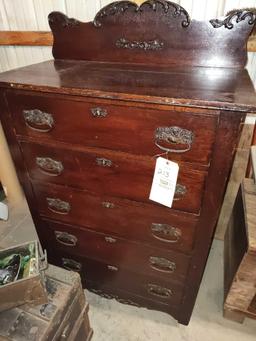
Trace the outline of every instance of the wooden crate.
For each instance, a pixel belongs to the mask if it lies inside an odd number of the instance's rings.
[[[0,313],[0,341],[28,341],[26,340],[34,341],[59,340],[78,341],[82,340],[89,341],[92,336],[92,330],[89,323],[88,316],[88,305],[85,299],[84,293],[81,286],[80,276],[76,273],[59,268],[50,265],[46,272],[48,299],[48,304],[40,305],[35,307],[27,306],[16,308]]]
[[[224,289],[225,293],[224,314],[225,317],[242,323],[245,317],[256,318],[256,186],[253,179],[245,179],[242,183],[239,190],[230,221],[226,232],[224,245],[225,259]]]

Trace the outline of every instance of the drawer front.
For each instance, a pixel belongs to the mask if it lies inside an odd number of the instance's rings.
[[[63,96],[37,95],[33,93],[27,94],[8,92],[7,96],[11,113],[14,119],[14,124],[18,135],[34,137],[51,141],[61,141],[94,147],[100,147],[128,152],[133,154],[153,156],[168,150],[173,159],[205,164],[209,163],[215,138],[215,134],[218,121],[218,113],[211,111],[212,115],[206,110],[178,108],[163,106],[160,111],[159,105],[151,108],[137,107],[130,105],[113,105],[107,101],[87,100],[74,100],[68,99]]]
[[[96,152],[84,152],[72,151],[65,149],[56,149],[52,146],[46,146],[34,144],[22,143],[22,148],[28,171],[32,179],[43,182],[66,185],[85,189],[95,193],[126,198],[131,200],[147,202],[153,204],[149,199],[150,191],[153,179],[155,164],[155,159],[149,158],[135,157],[129,154],[119,153],[103,150],[99,150]],[[193,213],[199,213],[201,206],[204,185],[207,172],[195,170],[191,166],[183,164],[180,168],[174,200],[172,208]]]
[[[169,250],[164,250],[138,243],[132,242],[109,235],[95,232],[67,225],[52,222],[44,220],[42,225],[38,232],[40,239],[46,247],[47,250],[52,250],[63,252],[67,252],[74,255],[80,255],[119,266],[135,272],[154,275],[167,280],[175,280],[183,283],[186,276],[190,260],[189,256]]]
[[[163,248],[170,248],[180,250],[183,252],[190,252],[193,248],[195,237],[195,231],[198,218],[190,214],[180,213],[168,208],[121,199],[103,196],[98,196],[88,193],[60,186],[53,186],[38,184],[34,184],[34,190],[40,214],[51,219],[62,221],[62,222],[87,227],[96,231],[108,233],[136,241],[142,241]],[[59,199],[54,206],[54,199]]]
[[[110,287],[119,290],[123,290],[147,299],[168,304],[177,304],[181,303],[183,292],[183,285],[176,282],[167,281],[156,276],[149,275],[145,275],[124,269],[116,265],[97,261],[89,258],[76,256],[71,255],[67,253],[49,252],[49,259],[57,265],[73,271],[77,271],[77,266],[79,263],[80,268],[79,272],[86,283],[86,281],[98,283],[98,287]]]

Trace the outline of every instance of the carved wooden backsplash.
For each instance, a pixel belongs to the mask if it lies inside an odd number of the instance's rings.
[[[232,13],[224,19],[213,19],[209,21],[198,21],[191,19],[187,11],[182,6],[166,0],[152,0],[143,2],[140,6],[130,1],[118,1],[106,6],[99,11],[92,22],[84,23],[58,12],[54,12],[49,15],[49,23],[54,36],[53,54],[56,59],[74,59],[113,62],[140,64],[204,66],[213,67],[232,67],[243,68],[247,60],[247,53],[245,45],[256,21],[256,15],[250,11],[237,11]],[[236,33],[239,28],[239,34]]]

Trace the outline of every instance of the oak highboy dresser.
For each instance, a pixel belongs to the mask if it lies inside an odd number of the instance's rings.
[[[206,262],[242,122],[246,113],[256,111],[256,102],[253,87],[247,72],[244,68],[247,59],[246,42],[256,20],[255,14],[243,11],[231,13],[225,19],[202,22],[191,20],[185,9],[173,3],[162,0],[151,0],[139,6],[129,1],[114,2],[101,10],[93,22],[83,23],[57,12],[49,14],[49,21],[54,37],[53,53],[55,60],[4,73],[0,77],[0,92],[1,118],[20,180],[23,186],[41,242],[48,251],[50,262],[80,272],[86,287],[105,297],[113,297],[122,302],[167,312],[185,325],[189,322]],[[156,157],[159,154],[179,163],[180,169],[173,207],[168,208],[148,200],[154,171]]]

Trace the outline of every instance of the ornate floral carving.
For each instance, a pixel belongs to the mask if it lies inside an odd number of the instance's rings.
[[[50,114],[37,109],[32,109],[34,110],[23,110],[23,116],[27,125],[28,125],[32,128],[38,127],[41,130],[47,132],[53,128],[54,124],[54,120],[52,115]],[[42,127],[45,126],[45,128]]]
[[[154,237],[163,241],[173,243],[177,243],[179,240],[182,234],[181,230],[177,228],[171,226],[167,224],[152,223],[151,228],[152,233]]]
[[[65,214],[69,213],[70,209],[71,209],[71,205],[69,203],[56,198],[46,198],[48,205],[49,208],[53,211],[58,213]]]
[[[251,25],[255,24],[256,20],[256,13],[255,13],[251,11],[246,11],[242,10],[240,11],[233,11],[223,20],[216,19],[210,20],[210,22],[214,28],[219,28],[223,26],[228,29],[232,29],[234,26],[234,20],[236,24],[248,18],[248,24]]]
[[[110,4],[106,6],[97,13],[93,22],[95,27],[102,27],[102,19],[106,17],[113,16],[119,14],[123,14],[129,9],[134,9],[135,13],[143,12],[144,8],[148,5],[153,11],[157,11],[160,6],[166,15],[170,12],[174,18],[180,17],[181,15],[186,18],[182,22],[182,27],[188,27],[190,23],[190,19],[189,15],[185,9],[179,5],[169,1],[163,0],[149,0],[139,5],[135,3],[130,1],[117,1]]]
[[[56,173],[51,175],[59,175],[63,172],[64,168],[62,163],[59,161],[54,160],[48,157],[47,158],[41,157],[37,157],[36,160],[36,164],[43,170],[50,173]]]
[[[173,262],[172,262],[165,258],[151,256],[149,260],[150,261],[150,265],[155,269],[168,272],[174,272],[176,269],[176,264]]]
[[[178,200],[185,196],[187,192],[187,190],[186,186],[179,184],[177,184],[176,187],[175,191],[175,195],[174,200]]]
[[[49,24],[59,24],[63,27],[71,27],[78,26],[82,23],[81,22],[73,18],[70,18],[68,17],[64,14],[60,12],[53,12],[49,14],[48,18]]]
[[[118,48],[127,49],[139,49],[147,51],[150,50],[157,51],[155,50],[160,50],[164,47],[164,43],[158,40],[158,39],[147,41],[130,41],[124,38],[121,38],[117,40],[116,45]]]

